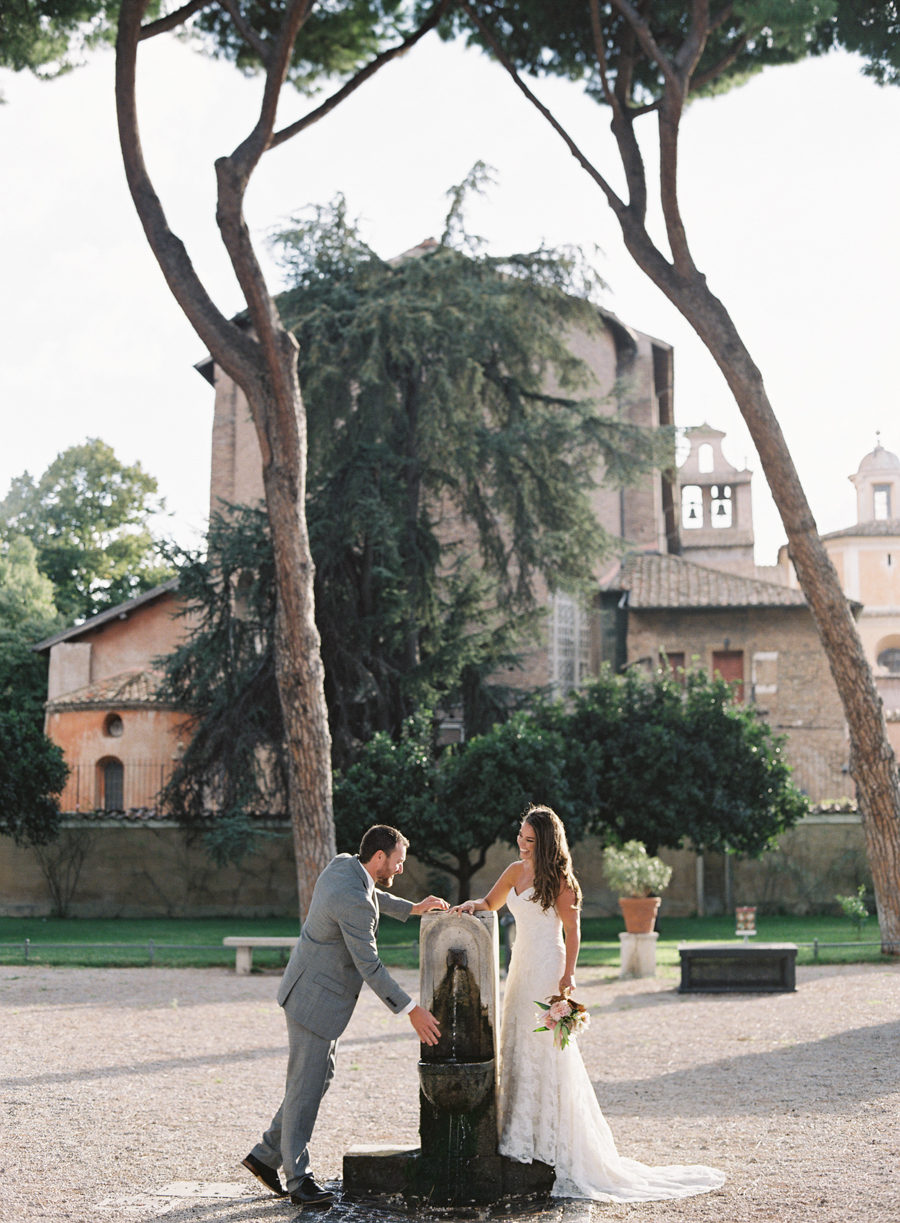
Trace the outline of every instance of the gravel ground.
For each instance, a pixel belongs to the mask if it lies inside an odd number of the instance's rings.
[[[650,1163],[705,1162],[725,1169],[728,1183],[716,1193],[676,1202],[617,1206],[565,1202],[528,1215],[552,1223],[629,1219],[632,1223],[767,1220],[783,1223],[896,1223],[900,1218],[900,965],[799,968],[795,995],[678,995],[674,976],[622,983],[603,970],[583,970],[577,996],[592,1008],[592,1024],[580,1046],[621,1152]],[[84,969],[0,967],[0,1133],[0,1220],[4,1223],[166,1219],[167,1223],[289,1223],[299,1212],[289,1204],[264,1194],[239,1165],[280,1100],[286,1052],[283,1018],[274,1000],[277,973],[238,977],[226,969]],[[393,1141],[414,1147],[417,1141],[417,1047],[408,1021],[396,1019],[366,990],[339,1049],[337,1077],[322,1109],[313,1142],[314,1172],[323,1181],[340,1177],[342,1153],[353,1144]],[[353,1223],[377,1212],[339,1207],[316,1214],[320,1223]],[[400,971],[396,976],[413,992],[417,974]]]

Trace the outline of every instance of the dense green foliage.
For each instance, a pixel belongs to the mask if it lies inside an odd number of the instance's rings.
[[[121,0],[4,0],[0,8],[0,66],[18,70],[28,69],[43,77],[52,77],[79,64],[91,47],[114,41]],[[287,80],[302,93],[319,88],[323,77],[346,77],[376,54],[387,41],[396,41],[411,29],[411,6],[404,0],[331,0],[327,3],[313,3],[291,57]],[[230,60],[244,73],[261,70],[287,13],[284,0],[240,0],[241,29],[225,5],[208,3],[179,27],[205,54]],[[148,0],[142,24],[184,7],[187,0]]]
[[[715,77],[721,84],[737,83],[766,65],[789,62],[840,47],[864,56],[865,72],[881,83],[897,83],[900,78],[900,10],[893,0],[742,0],[734,4],[711,6],[713,16],[723,13],[697,69],[700,77],[724,65]],[[325,76],[347,76],[384,47],[412,31],[434,8],[433,0],[340,0],[336,3],[314,4],[296,44],[289,73],[289,81],[302,92],[316,88]],[[0,9],[0,66],[52,76],[77,64],[92,46],[113,40],[120,0],[5,0]],[[526,70],[587,80],[589,89],[597,91],[595,50],[587,0],[484,0],[473,5],[490,23],[515,61]],[[231,60],[244,72],[261,68],[261,50],[272,40],[285,13],[284,4],[266,0],[246,0],[241,6],[242,18],[255,40],[247,39],[223,5],[208,5],[187,24],[192,37],[206,53]],[[683,39],[691,9],[683,0],[657,0],[648,16],[652,31],[663,48]],[[626,27],[611,4],[599,4],[612,72],[616,71]],[[656,96],[660,78],[643,60],[635,75],[636,97]],[[466,17],[452,6],[442,28],[446,36],[466,29]],[[144,22],[180,5],[150,0]]]
[[[728,684],[701,671],[687,672],[682,681],[664,670],[649,677],[633,669],[618,677],[606,672],[571,697],[571,704],[548,706],[536,714],[539,724],[561,734],[566,750],[565,772],[571,800],[594,832],[613,842],[643,841],[652,855],[662,846],[676,849],[686,844],[709,851],[731,851],[756,857],[807,812],[807,802],[791,783],[791,773],[783,752],[784,737],[776,735],[752,706],[734,702]]]
[[[566,345],[566,331],[597,332],[604,324],[588,296],[592,279],[576,252],[542,250],[500,258],[477,253],[462,226],[460,211],[466,190],[483,186],[487,171],[480,165],[455,192],[443,240],[414,255],[385,263],[362,242],[340,199],[278,236],[282,260],[292,287],[278,300],[283,318],[299,338],[301,382],[309,425],[308,520],[316,571],[316,606],[326,668],[326,690],[338,763],[376,730],[397,734],[403,719],[424,705],[435,707],[450,695],[463,701],[468,731],[478,730],[479,677],[513,662],[536,619],[538,581],[569,590],[585,586],[612,542],[591,511],[589,498],[600,470],[609,484],[623,484],[671,458],[671,436],[632,426],[617,413],[617,387],[604,404],[592,372]]]
[[[59,823],[58,795],[62,792],[68,772],[61,750],[49,740],[26,714],[6,709],[0,711],[0,834],[10,836],[18,843],[44,845],[57,834]]]
[[[415,857],[456,878],[462,898],[493,841],[505,838],[511,843],[527,801],[549,802],[564,819],[572,843],[589,831],[611,844],[642,840],[651,851],[689,846],[758,856],[807,811],[807,803],[791,783],[780,740],[752,709],[733,702],[728,685],[697,672],[686,675],[684,687],[666,672],[648,678],[632,670],[621,677],[605,674],[569,700],[524,713],[453,749],[437,750],[433,728],[423,716],[410,720],[399,743],[381,734],[365,746],[357,762],[335,781],[335,820],[339,846],[349,850],[371,822],[395,822],[410,838]]]
[[[275,607],[274,559],[264,511],[238,507],[211,520],[205,554],[182,554],[179,572],[179,591],[189,631],[183,643],[163,661],[164,677],[158,696],[184,711],[191,738],[161,797],[163,803],[188,830],[203,834],[209,849],[219,861],[236,860],[251,847],[254,811],[275,814],[284,809],[283,724],[275,676],[273,646]]]
[[[881,83],[897,83],[900,70],[900,11],[893,0],[740,0],[710,5],[710,33],[693,73],[691,92],[698,95],[717,93],[742,83],[767,66],[797,62],[806,57],[839,47],[862,54],[866,61],[865,71]],[[606,100],[588,0],[558,0],[550,5],[541,0],[473,0],[470,7],[480,16],[514,66],[531,74],[560,76],[583,84],[590,96],[601,102]],[[666,89],[665,77],[659,65],[640,44],[633,27],[611,3],[598,4],[607,77],[622,102],[637,108],[655,103]],[[668,55],[684,44],[691,24],[691,5],[683,0],[654,0],[653,6],[635,6],[657,46]],[[462,10],[452,6],[441,27],[445,38],[464,33],[469,42],[487,49],[485,36]]]
[[[110,446],[96,438],[62,451],[36,481],[27,471],[15,478],[0,505],[0,540],[10,541],[19,535],[32,541],[36,549],[38,570],[52,581],[57,610],[70,622],[84,619],[153,587],[172,576],[172,569],[160,559],[159,547],[150,530],[150,518],[164,507],[156,496],[157,482],[137,463],[131,466],[120,463]]]
[[[47,658],[34,652],[32,646],[62,625],[56,609],[52,583],[37,568],[37,552],[31,541],[21,536],[15,536],[8,542],[0,541],[0,708],[23,713],[39,730],[43,720],[43,707],[47,693]]]
[[[378,821],[400,827],[411,842],[411,851],[418,860],[456,879],[459,899],[468,897],[471,875],[484,864],[488,850],[499,839],[514,844],[522,811],[529,802],[546,801],[546,794],[561,795],[565,788],[562,737],[538,727],[528,715],[520,713],[486,733],[472,738],[459,748],[438,749],[431,717],[421,713],[407,722],[398,741],[380,733],[364,746],[358,761],[335,780],[334,805],[338,849],[354,851],[365,829]],[[560,802],[560,815],[573,814]]]
[[[53,77],[79,64],[87,50],[100,42],[112,40],[119,7],[119,0],[3,0],[0,10],[0,66],[17,71],[28,69],[43,77]]]

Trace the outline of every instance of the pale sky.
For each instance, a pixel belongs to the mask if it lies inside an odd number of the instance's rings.
[[[683,210],[695,258],[737,323],[764,378],[822,532],[855,522],[855,495],[847,478],[876,441],[900,453],[895,351],[898,343],[900,89],[880,89],[860,75],[858,60],[837,55],[793,67],[769,70],[739,91],[691,106],[683,124],[680,175]],[[124,182],[115,132],[112,52],[101,52],[87,66],[51,84],[1,71],[0,191],[0,401],[3,413],[0,495],[24,468],[36,476],[67,446],[97,435],[157,478],[171,515],[161,529],[184,542],[197,541],[207,510],[213,391],[192,368],[205,352],[168,290],[147,246]],[[772,564],[784,534],[738,410],[700,340],[630,260],[600,192],[501,71],[479,54],[429,38],[421,47],[386,69],[316,127],[266,156],[249,192],[247,220],[260,239],[293,212],[343,191],[371,246],[387,258],[442,230],[447,191],[479,158],[496,168],[499,185],[470,211],[469,224],[496,252],[531,249],[541,242],[601,247],[598,268],[611,287],[604,304],[628,324],[675,345],[675,418],[681,427],[706,422],[726,432],[725,453],[735,464],[753,468],[758,562]],[[243,305],[215,229],[213,159],[236,146],[253,124],[262,86],[166,37],[142,47],[139,74],[144,152],[170,220],[222,310],[232,314]],[[574,84],[546,80],[536,87],[604,173],[619,183],[606,111],[586,99]],[[305,113],[309,104],[290,92],[284,100],[283,120]]]

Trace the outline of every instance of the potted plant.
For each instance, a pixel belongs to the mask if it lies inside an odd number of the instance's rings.
[[[651,933],[660,903],[659,893],[669,884],[673,869],[657,857],[649,856],[644,844],[638,841],[628,841],[621,848],[610,846],[603,851],[603,870],[610,888],[618,894],[627,933]]]

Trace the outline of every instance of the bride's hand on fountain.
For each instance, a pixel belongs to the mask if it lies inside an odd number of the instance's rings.
[[[427,1045],[436,1045],[440,1037],[440,1028],[433,1014],[420,1005],[416,1005],[409,1013],[409,1019],[421,1042]]]
[[[445,899],[431,895],[413,905],[411,912],[414,915],[419,915],[434,910],[438,910],[445,911],[449,909],[449,904]]]
[[[452,914],[466,914],[470,915],[474,914],[476,906],[476,902],[472,900],[467,900],[450,908],[449,911]]]

